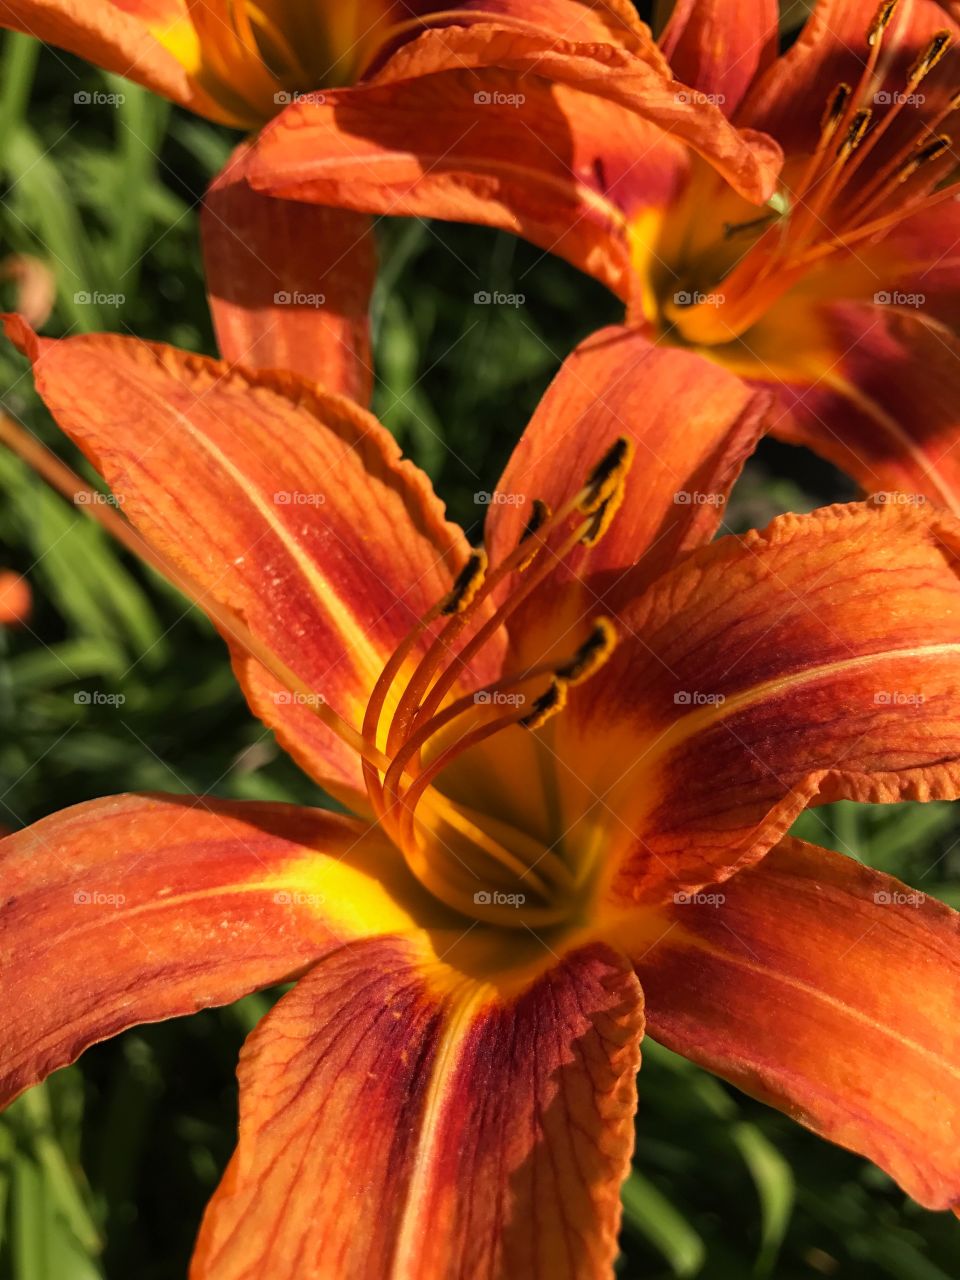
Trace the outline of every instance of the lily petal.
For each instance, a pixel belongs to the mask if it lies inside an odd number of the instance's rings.
[[[757,74],[767,68],[777,56],[779,36],[779,4],[773,0],[677,0],[659,42],[677,77],[707,97],[715,100],[727,116],[732,116]]]
[[[195,81],[201,58],[194,28],[189,16],[188,0],[57,0],[0,0],[0,27],[20,31],[75,54],[101,68],[126,77],[179,104],[225,123],[235,123]]]
[[[960,1205],[960,914],[850,858],[789,839],[758,864],[697,901],[681,903],[644,922],[632,949],[646,998],[649,1031],[657,1039],[834,1142],[866,1156],[888,1172],[911,1196],[932,1210]]]
[[[639,599],[618,612],[621,643],[604,670],[585,687],[558,723],[571,776],[565,801],[596,822],[609,813],[604,873],[612,879],[612,900],[670,900],[674,894],[723,880],[776,844],[805,805],[842,798],[878,803],[955,798],[960,792],[960,526],[950,515],[927,508],[854,505],[777,519],[764,531],[726,538],[691,554]]]
[[[249,368],[287,369],[365,405],[373,388],[368,311],[376,270],[376,255],[369,221],[361,215],[267,197],[251,189],[240,173],[248,144],[243,144],[206,193],[201,223],[208,293],[221,354],[226,360]]]
[[[0,1053],[0,1104],[78,1057],[86,1048],[135,1024],[165,1019],[232,1001],[256,989],[288,979],[330,949],[358,936],[413,928],[412,916],[399,900],[407,890],[410,904],[422,899],[403,877],[396,852],[358,823],[323,811],[249,802],[240,804],[166,796],[120,796],[75,806],[0,841],[0,874],[3,886],[0,968],[5,1030]]]
[[[629,1167],[643,1014],[639,987],[628,963],[605,947],[592,947],[565,958],[524,993],[508,998],[476,986],[413,942],[385,938],[345,948],[320,962],[251,1034],[240,1061],[240,1143],[202,1226],[190,1280],[233,1280],[266,1270],[278,1280],[305,1280],[331,1274],[398,1280],[439,1280],[451,1276],[549,1275],[560,1280],[591,1280],[609,1275],[616,1252],[620,1184]]]
[[[635,458],[626,479],[624,500],[609,530],[595,548],[574,551],[552,577],[550,589],[538,593],[517,613],[512,631],[532,663],[544,655],[547,632],[571,644],[569,629],[591,612],[601,611],[608,588],[635,596],[685,550],[710,541],[717,529],[729,490],[764,429],[769,397],[752,392],[739,378],[687,351],[656,345],[639,330],[611,327],[591,336],[569,356],[537,408],[496,489],[510,500],[491,505],[485,532],[492,564],[509,552],[522,535],[532,499],[541,498],[554,509],[583,485],[590,471],[619,437],[627,437],[635,446]],[[558,608],[544,612],[544,597],[552,596]]]
[[[124,513],[157,551],[243,621],[261,643],[357,729],[370,692],[395,645],[446,592],[469,553],[463,532],[446,522],[426,476],[401,457],[396,443],[373,417],[343,397],[328,394],[292,374],[234,368],[170,348],[115,336],[86,336],[58,341],[38,340],[17,317],[7,320],[8,332],[33,361],[37,387],[56,419],[111,485]],[[235,668],[252,707],[308,773],[364,811],[358,758],[316,716],[308,703],[279,688],[260,663],[234,647]]]
[[[775,385],[785,412],[772,420],[771,431],[782,439],[809,447],[854,477],[865,490],[891,502],[928,500],[960,515],[960,344],[949,331],[907,310],[907,295],[893,292],[884,295],[892,303],[902,295],[905,305],[834,306],[824,318],[836,357],[826,372],[810,385],[783,383]]]

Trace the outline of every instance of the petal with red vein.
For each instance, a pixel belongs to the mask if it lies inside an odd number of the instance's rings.
[[[954,336],[937,326],[892,305],[831,307],[825,319],[835,357],[822,375],[810,384],[778,383],[774,386],[785,412],[772,420],[771,431],[783,439],[809,447],[852,475],[868,493],[899,491],[914,501],[926,499],[960,515],[960,345]],[[890,502],[909,500],[890,492]]]
[[[702,94],[715,98],[726,115],[732,116],[755,76],[771,64],[777,54],[779,35],[779,6],[776,0],[677,0],[659,42],[677,77]]]
[[[620,1184],[629,1167],[643,1014],[639,987],[627,961],[600,945],[569,955],[520,995],[508,999],[429,958],[412,943],[386,939],[353,945],[323,960],[260,1024],[241,1055],[240,1143],[202,1226],[191,1280],[235,1280],[266,1269],[278,1280],[336,1275],[404,1280],[443,1280],[451,1276],[549,1275],[560,1280],[599,1280],[609,1274],[616,1252]]]
[[[23,1089],[70,1062],[91,1045],[134,1024],[160,1020],[228,1002],[289,977],[345,939],[414,927],[409,908],[421,906],[421,894],[401,876],[397,852],[353,821],[322,811],[259,803],[232,803],[163,796],[121,796],[75,806],[0,841],[0,983],[3,991],[4,1033],[0,1050],[0,1101],[8,1102]]]
[[[709,541],[716,530],[727,494],[763,429],[769,397],[756,394],[734,375],[690,352],[656,345],[639,330],[610,328],[593,335],[569,356],[534,414],[497,487],[507,500],[490,506],[485,533],[492,563],[509,552],[522,535],[532,500],[539,497],[555,509],[584,486],[587,475],[619,436],[629,438],[636,445],[623,503],[610,528],[595,549],[576,550],[551,577],[551,608],[544,609],[544,595],[538,592],[517,615],[511,631],[532,664],[550,647],[546,634],[561,635],[568,651],[571,643],[570,627],[603,608],[607,585],[632,596],[670,565],[680,551]]]
[[[644,991],[650,1032],[658,1040],[796,1119],[823,1136],[876,1162],[920,1203],[934,1210],[960,1206],[960,914],[889,877],[868,869],[851,858],[788,839],[754,868],[735,877],[703,900],[678,904],[637,926],[631,950]]]
[[[245,143],[207,191],[201,222],[208,293],[221,353],[226,360],[252,368],[286,369],[365,405],[371,397],[372,377],[368,308],[376,270],[376,255],[368,218],[348,212],[276,199],[253,192],[238,171],[246,148]]]
[[[581,689],[557,724],[557,747],[567,767],[561,778],[569,825],[581,815],[588,832],[601,820],[607,831],[603,870],[613,880],[613,898],[670,900],[674,893],[721,880],[774,845],[810,801],[846,798],[878,803],[955,798],[960,792],[960,523],[945,513],[929,508],[854,505],[777,519],[765,532],[729,537],[691,554],[637,601],[618,610],[621,643],[604,670]]]
[[[33,359],[38,390],[66,433],[80,446],[112,487],[124,512],[154,547],[223,605],[241,615],[257,639],[342,716],[359,729],[368,696],[386,658],[419,618],[443,596],[469,553],[463,533],[448,523],[424,473],[401,459],[397,444],[372,416],[343,397],[324,393],[291,373],[246,371],[169,348],[115,336],[87,336],[58,341],[38,340],[14,317],[7,329]],[[362,789],[357,758],[315,716],[308,702],[281,690],[258,662],[234,650],[239,678],[254,709],[307,771],[360,806]]]

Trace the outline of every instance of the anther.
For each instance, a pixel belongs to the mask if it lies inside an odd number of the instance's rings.
[[[844,114],[852,92],[851,86],[846,83],[839,83],[828,100],[821,122],[821,132],[828,136],[835,130]]]
[[[624,489],[622,485],[610,493],[592,514],[592,519],[579,540],[582,546],[592,549],[599,542],[607,531],[622,503],[624,496]]]
[[[480,549],[473,551],[458,575],[448,596],[441,609],[441,616],[451,616],[463,612],[474,598],[482,585],[487,569],[488,559],[485,550]]]
[[[567,685],[563,680],[554,679],[546,691],[533,702],[531,712],[518,721],[519,725],[531,731],[539,729],[553,716],[562,710],[566,703],[567,697]]]
[[[547,503],[538,498],[533,500],[533,509],[519,541],[519,546],[531,540],[550,519],[552,515],[551,509]],[[532,564],[543,547],[539,541],[531,546],[530,553],[516,567],[517,572],[523,572]]]
[[[556,668],[555,675],[567,685],[575,686],[589,679],[608,659],[616,646],[618,638],[616,630],[612,622],[606,616],[596,619],[590,635],[573,657],[566,663]]]
[[[951,43],[951,33],[946,30],[941,30],[934,35],[927,48],[910,70],[908,78],[911,85],[916,85],[921,80],[934,68],[944,55]]]
[[[837,150],[838,157],[846,158],[859,146],[867,131],[872,115],[872,110],[868,108],[862,108],[855,113],[852,119],[845,138]]]
[[[952,147],[952,138],[948,135],[940,135],[926,144],[911,158],[905,162],[898,175],[899,183],[905,182],[916,173],[918,169],[938,158]]]
[[[633,441],[622,436],[617,438],[607,452],[593,468],[587,478],[585,487],[586,491],[585,495],[578,504],[580,511],[584,514],[590,515],[599,510],[619,488],[633,458],[634,448]]]
[[[879,42],[893,17],[899,0],[885,0],[880,5],[874,18],[868,30],[867,39],[868,46],[872,48]]]

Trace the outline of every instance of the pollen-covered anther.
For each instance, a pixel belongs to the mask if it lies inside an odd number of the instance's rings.
[[[925,51],[919,57],[910,70],[908,77],[909,84],[913,89],[934,68],[944,55],[952,42],[951,32],[942,29],[933,36]]]
[[[937,159],[953,147],[952,137],[948,135],[938,135],[937,137],[922,146],[918,152],[904,163],[898,175],[899,182],[905,182],[910,178],[922,167]]]
[[[535,498],[532,504],[533,509],[519,541],[520,545],[530,542],[552,517],[551,507],[541,499]],[[538,541],[531,544],[529,555],[516,565],[517,572],[522,572],[529,567],[542,549],[543,544]]]
[[[541,728],[546,722],[563,709],[566,704],[568,692],[568,683],[561,679],[554,678],[546,691],[534,700],[531,711],[518,721],[519,725],[531,731]]]
[[[584,495],[577,505],[582,514],[590,515],[599,510],[618,489],[622,490],[624,481],[633,459],[635,449],[632,439],[622,436],[616,439],[612,445],[587,476]]]
[[[868,30],[867,39],[868,46],[872,48],[881,40],[885,31],[892,19],[898,5],[898,0],[883,0],[879,7],[873,20]]]
[[[565,685],[576,686],[587,680],[606,663],[615,649],[618,639],[617,631],[612,621],[604,616],[595,620],[591,633],[572,659],[556,669],[555,674]]]
[[[482,586],[487,571],[488,557],[483,549],[473,551],[458,575],[449,594],[440,611],[443,616],[450,616],[461,613],[466,609]]]
[[[591,521],[580,538],[581,545],[587,548],[592,548],[597,545],[609,528],[623,501],[625,494],[625,487],[621,485],[613,491],[593,513]]]
[[[861,108],[855,112],[844,138],[837,150],[837,156],[844,160],[851,155],[861,143],[868,130],[873,111],[869,108]]]
[[[821,120],[821,131],[824,137],[829,137],[836,129],[845,112],[852,93],[852,87],[846,83],[839,83],[829,98]]]

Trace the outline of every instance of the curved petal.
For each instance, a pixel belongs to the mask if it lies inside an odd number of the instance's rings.
[[[801,809],[811,802],[846,798],[875,803],[955,798],[960,790],[960,524],[932,508],[855,505],[777,519],[765,532],[729,537],[691,554],[639,599],[616,610],[622,642],[605,668],[582,689],[556,727],[570,776],[564,800],[593,825],[608,817],[603,871],[613,900],[669,900],[675,893],[721,880],[777,843]]]
[[[447,523],[425,475],[400,457],[399,447],[374,418],[343,397],[330,395],[290,373],[246,371],[165,347],[114,336],[89,336],[58,341],[38,340],[14,317],[7,330],[33,359],[37,388],[65,432],[79,445],[111,486],[124,513],[156,549],[221,604],[242,617],[255,638],[357,729],[370,692],[388,655],[422,615],[445,595],[469,552],[462,531]],[[309,773],[361,806],[359,760],[318,720],[309,703],[283,692],[257,661],[234,646],[235,668],[252,707]]]
[[[226,123],[234,122],[198,85],[194,76],[199,67],[199,48],[188,10],[188,0],[5,0],[0,0],[0,27],[17,30],[78,55],[97,66],[136,81],[164,97]]]
[[[578,89],[626,109],[629,113],[671,135],[705,159],[745,198],[760,204],[771,194],[782,157],[778,145],[766,135],[734,128],[711,98],[675,78],[674,72],[649,35],[611,44],[579,42],[560,29],[523,33],[492,24],[429,31],[394,53],[372,79],[378,86],[457,70],[495,68],[516,73],[509,83],[522,94],[537,79]],[[503,89],[495,78],[486,86],[486,74],[477,88]]]
[[[910,1195],[930,1209],[960,1206],[960,915],[895,880],[838,854],[788,839],[756,866],[695,901],[680,903],[643,923],[632,949],[646,999],[649,1030],[654,1037],[827,1138],[864,1155],[885,1169]]]
[[[252,150],[246,175],[253,186],[275,196],[395,216],[424,216],[496,226],[514,232],[572,262],[626,298],[634,287],[624,207],[636,200],[647,210],[664,210],[684,179],[684,149],[638,118],[594,96],[531,77],[523,80],[500,71],[481,76],[460,72],[327,93],[324,103],[295,103],[262,132]]]
[[[230,362],[253,368],[287,369],[361,404],[369,403],[373,381],[367,309],[376,274],[376,254],[369,219],[352,213],[266,197],[252,190],[239,172],[246,147],[244,143],[207,192],[201,220],[207,287],[221,355]]]
[[[913,295],[912,300],[923,309],[919,314],[947,325],[955,332],[960,329],[960,204],[950,200],[905,220],[891,232],[884,243],[887,259],[895,265],[892,275],[894,283],[901,294]],[[884,280],[883,287],[888,289],[889,281]]]
[[[256,989],[284,980],[347,939],[414,928],[409,906],[423,900],[400,876],[396,851],[356,822],[322,811],[268,804],[209,801],[192,797],[123,796],[77,805],[0,841],[0,876],[3,886],[0,970],[5,1028],[0,1049],[0,1100],[3,1104],[56,1069],[74,1061],[86,1048],[135,1024],[160,1020],[232,1001]]]
[[[756,75],[772,64],[777,55],[779,36],[779,4],[774,0],[677,0],[659,42],[677,77],[716,102],[727,116],[733,115]]]
[[[636,329],[608,328],[590,337],[569,356],[541,402],[510,460],[496,491],[507,500],[490,504],[485,533],[492,563],[506,555],[522,536],[531,500],[539,497],[555,509],[581,488],[592,468],[619,436],[632,440],[636,453],[627,477],[624,500],[608,532],[594,549],[576,549],[552,575],[549,587],[516,613],[511,630],[529,657],[540,657],[549,645],[546,634],[562,635],[569,650],[571,629],[588,613],[604,609],[605,583],[635,595],[673,562],[679,552],[709,541],[717,529],[729,490],[763,430],[769,397],[755,394],[740,379],[693,353],[657,345]],[[543,596],[551,594],[555,607],[545,609]]]
[[[790,442],[806,445],[854,477],[866,491],[901,501],[892,491],[928,500],[960,515],[960,342],[940,326],[920,318],[924,309],[910,313],[915,295],[896,288],[879,296],[890,299],[890,305],[833,307],[825,318],[836,357],[825,373],[811,385],[775,384],[784,412],[771,420],[772,433]]]
[[[241,1055],[240,1145],[204,1220],[191,1273],[192,1280],[231,1280],[267,1269],[278,1280],[333,1274],[373,1280],[442,1280],[450,1276],[550,1275],[561,1280],[599,1280],[609,1274],[616,1252],[620,1184],[630,1164],[642,1017],[640,990],[627,962],[602,946],[568,956],[521,995],[500,998],[461,977],[412,942],[384,939],[345,948],[320,963],[262,1020]]]
[[[19,625],[27,620],[32,610],[32,592],[26,579],[13,571],[0,571],[0,625],[13,626]]]

